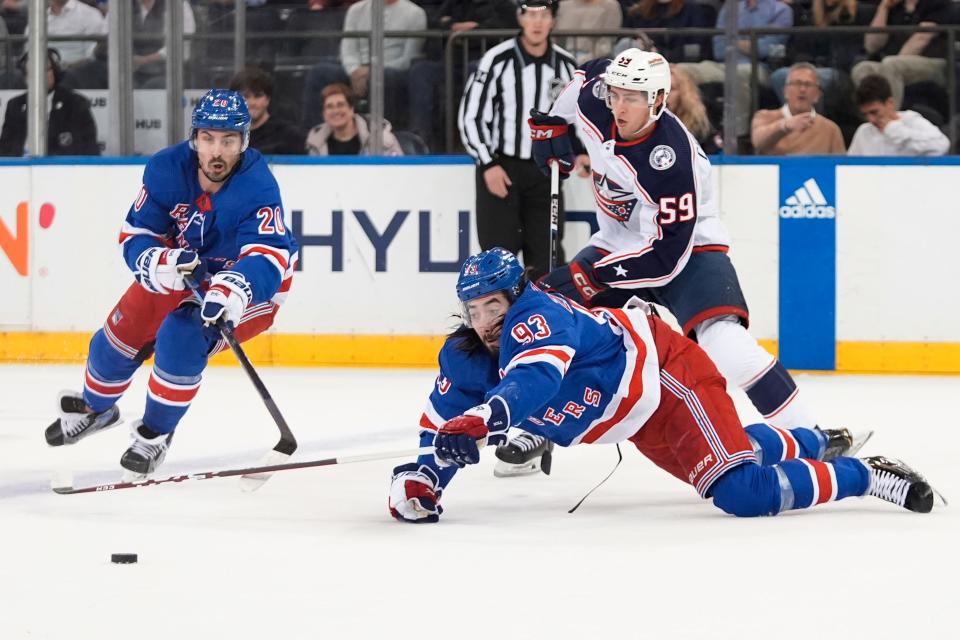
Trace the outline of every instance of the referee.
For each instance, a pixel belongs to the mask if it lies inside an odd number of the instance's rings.
[[[469,80],[459,108],[459,127],[463,145],[476,161],[476,211],[479,242],[483,250],[500,246],[522,256],[525,266],[533,269],[532,277],[537,278],[548,271],[550,244],[550,179],[542,174],[532,158],[530,132],[527,119],[532,107],[548,113],[554,100],[572,78],[577,65],[571,55],[551,42],[550,37],[559,4],[558,0],[520,0],[517,17],[521,30],[519,35],[492,48],[483,56],[476,71]],[[558,231],[562,237],[565,216],[561,202]],[[558,247],[557,264],[564,264],[562,247]]]

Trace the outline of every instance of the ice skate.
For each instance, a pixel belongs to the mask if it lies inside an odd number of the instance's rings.
[[[147,479],[163,461],[169,448],[174,433],[164,434],[156,433],[144,424],[142,420],[136,420],[131,426],[131,432],[133,440],[131,445],[122,456],[120,464],[125,470],[123,477],[123,482],[136,482]]]
[[[496,448],[495,454],[498,459],[494,471],[495,477],[512,477],[536,474],[540,471],[548,475],[551,471],[553,443],[544,437],[525,432]]]
[[[85,402],[81,393],[62,391],[58,398],[58,405],[60,417],[45,429],[45,438],[49,446],[59,446],[73,444],[92,434],[120,424],[120,413],[118,407],[114,405],[105,411],[97,413],[91,412]]]
[[[922,476],[901,461],[880,456],[875,456],[860,459],[871,468],[871,483],[866,495],[874,496],[915,512],[928,513],[932,510],[935,492]]]
[[[846,428],[838,429],[821,429],[817,428],[827,437],[827,444],[822,459],[825,462],[841,456],[854,457],[872,436],[873,430],[855,434]]]

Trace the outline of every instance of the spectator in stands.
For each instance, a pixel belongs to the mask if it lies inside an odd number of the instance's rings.
[[[693,0],[639,0],[627,10],[624,26],[633,28],[648,29],[658,28],[679,29],[713,27],[712,23],[707,23],[700,5]],[[659,35],[651,37],[656,45],[656,50],[665,56],[672,63],[700,61],[709,52],[709,39],[684,36]]]
[[[561,0],[556,20],[555,30],[591,30],[600,32],[619,29],[623,20],[622,10],[617,0]],[[559,44],[574,56],[579,65],[591,59],[611,56],[615,39],[614,37],[580,36],[567,38]]]
[[[324,122],[310,130],[306,140],[307,152],[311,155],[368,155],[370,151],[370,134],[368,121],[355,111],[356,98],[351,88],[345,84],[335,83],[323,88],[322,95]],[[403,152],[396,138],[393,134],[390,123],[385,120],[383,130],[384,156],[402,156]]]
[[[698,87],[684,70],[671,64],[671,90],[668,97],[668,109],[677,116],[698,141],[705,153],[710,154],[715,154],[723,151],[723,142],[721,137],[710,121]]]
[[[844,154],[845,149],[842,134],[837,124],[824,116],[817,114],[813,106],[821,96],[816,68],[809,63],[795,63],[790,69],[785,88],[786,102],[781,109],[759,110],[754,114],[751,130],[751,139],[756,152],[762,155]]]
[[[19,35],[24,33],[27,22],[27,17],[26,0],[0,0],[0,17],[5,24],[8,33],[12,35]]]
[[[46,80],[49,97],[49,117],[47,129],[47,155],[101,155],[97,140],[97,131],[88,100],[70,89],[59,85],[62,73],[59,54],[55,49],[49,48],[47,52]],[[8,102],[0,135],[0,156],[24,156],[27,135],[27,93],[22,93]],[[25,72],[27,58],[25,53],[19,60],[21,71]]]
[[[430,39],[425,48],[426,57],[414,61],[409,71],[410,130],[422,138],[429,148],[438,149],[437,135],[441,129],[445,112],[441,107],[441,96],[445,78],[443,58],[443,42],[437,39]],[[516,25],[516,4],[511,0],[446,0],[437,9],[428,24],[430,29],[440,29],[453,33],[460,33],[476,29],[496,29],[511,28]],[[464,69],[462,62],[462,49],[455,54],[454,83],[457,87],[462,85],[467,71],[472,71],[482,54],[479,41],[468,40],[468,57],[470,69]]]
[[[793,9],[780,0],[738,0],[737,25],[739,29],[764,28],[787,28],[793,26]],[[750,100],[751,42],[748,37],[741,37],[733,46],[737,58],[738,80],[736,103],[737,134],[741,135],[747,132]],[[727,44],[725,35],[718,35],[713,38],[714,60],[705,60],[699,63],[680,63],[698,85],[710,82],[723,83],[725,78],[724,64],[727,52]],[[767,63],[784,57],[788,38],[786,34],[761,35],[757,40],[757,55],[760,62],[758,72],[759,83],[766,86],[769,82],[769,68]],[[716,28],[725,28],[727,4],[723,4],[717,15]]]
[[[852,80],[858,85],[865,76],[876,74],[883,75],[890,83],[896,107],[902,105],[905,84],[930,81],[942,86],[946,83],[946,54],[947,40],[945,35],[931,32],[915,32],[911,33],[869,33],[864,35],[864,48],[872,59],[855,64],[851,72]],[[902,25],[933,26],[940,24],[951,24],[951,0],[881,0],[870,26],[875,27]]]
[[[79,0],[50,0],[47,11],[47,36],[56,36],[86,35],[97,36],[107,34],[107,20],[99,10]],[[58,41],[55,46],[61,54],[64,68],[68,68],[78,63],[92,60],[96,41]]]
[[[133,39],[133,54],[134,82],[138,88],[162,88],[165,84],[165,72],[166,50],[163,40],[165,29],[165,8],[168,0],[130,0],[133,4],[133,35],[149,35],[154,37],[148,40]],[[183,34],[188,35],[195,33],[196,29],[194,15],[188,0],[183,0]],[[184,43],[184,60],[189,58],[189,43]]]
[[[263,0],[246,0],[246,34],[268,31],[278,31],[284,29],[284,23],[276,6]],[[208,32],[234,34],[235,0],[206,0],[207,14],[205,26]],[[281,44],[273,39],[258,38],[252,39],[248,38],[245,44],[245,63],[249,65],[271,64]],[[228,39],[211,39],[205,42],[207,57],[222,62],[232,62],[234,47],[233,38]]]
[[[316,99],[323,87],[336,82],[350,85],[357,98],[366,98],[369,92],[370,70],[369,40],[365,38],[343,38],[340,47],[340,64],[320,62],[311,70],[306,81],[304,115],[306,125],[311,126],[322,120],[322,113]],[[396,122],[405,120],[407,104],[407,73],[413,60],[419,55],[422,47],[422,37],[384,38],[384,57],[385,113]],[[384,30],[389,31],[421,31],[427,28],[426,12],[410,0],[384,0]],[[370,31],[372,0],[361,0],[348,9],[344,23],[344,31]]]
[[[944,133],[920,114],[910,110],[898,111],[888,81],[881,75],[871,75],[862,79],[856,90],[856,100],[862,114],[868,120],[858,128],[848,151],[848,155],[873,156],[937,156],[946,154],[951,143]]]
[[[861,51],[862,36],[858,35],[826,34],[821,30],[810,34],[799,33],[792,36],[788,50],[788,56],[791,62],[809,62],[816,67],[821,87],[825,94],[829,93],[837,81],[841,69],[848,71]],[[857,24],[857,0],[813,0],[809,7],[794,3],[794,27],[809,26],[825,29],[835,26],[851,26]],[[780,101],[784,100],[784,87],[789,67],[785,66],[773,72],[770,79],[771,87]]]
[[[274,83],[271,75],[259,68],[248,68],[235,75],[230,82],[229,89],[240,92],[244,96],[251,119],[250,128],[250,146],[267,155],[301,155],[305,153],[304,134],[298,127],[270,113],[269,108],[272,99]]]

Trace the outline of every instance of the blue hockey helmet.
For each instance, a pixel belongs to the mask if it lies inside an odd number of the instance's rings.
[[[198,131],[202,129],[233,131],[240,133],[242,140],[241,151],[245,151],[249,143],[251,118],[244,98],[239,92],[225,89],[212,89],[205,94],[196,105],[192,114],[190,138],[191,147]]]
[[[504,291],[511,302],[521,293],[524,281],[524,270],[514,254],[500,247],[496,247],[470,257],[463,263],[456,286],[458,298],[464,302],[499,291]]]

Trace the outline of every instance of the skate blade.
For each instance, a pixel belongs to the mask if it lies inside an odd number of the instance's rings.
[[[539,458],[522,464],[513,464],[498,460],[494,468],[494,476],[502,478],[513,477],[518,477],[539,474],[540,470]]]
[[[242,475],[239,480],[240,489],[244,492],[251,493],[259,489],[268,480],[272,477],[273,472],[259,473]],[[271,450],[260,460],[256,466],[260,467],[265,466],[271,466],[285,463],[289,461],[291,455]]]
[[[862,447],[870,440],[874,433],[872,430],[857,435],[852,439],[852,443],[848,451],[843,455],[846,457],[855,457]]]

